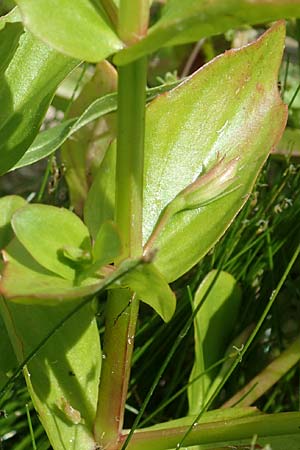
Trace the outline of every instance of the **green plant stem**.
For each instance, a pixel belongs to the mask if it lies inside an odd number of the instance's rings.
[[[118,133],[116,179],[116,205],[115,218],[123,243],[123,252],[117,263],[126,258],[133,258],[142,254],[142,217],[144,148],[144,131],[146,72],[146,58],[123,67],[119,71],[118,102]],[[126,397],[127,393],[136,324],[138,312],[138,302],[133,293],[125,289],[119,289],[110,292],[105,315],[104,358],[102,366],[96,419],[94,431],[96,440],[102,448],[117,449],[122,431]]]
[[[146,35],[148,27],[149,15],[149,0],[120,0],[119,17],[119,36],[126,44],[131,45],[139,41],[142,37]]]

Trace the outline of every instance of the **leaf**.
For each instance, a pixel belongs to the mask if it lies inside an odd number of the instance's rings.
[[[0,293],[6,298],[15,302],[26,303],[31,304],[55,306],[70,300],[83,298],[104,290],[130,271],[134,269],[139,265],[144,263],[143,260],[124,261],[115,271],[113,267],[109,268],[95,278],[90,277],[83,279],[80,283],[76,280],[74,281],[62,278],[47,270],[35,261],[16,238],[9,245],[4,253],[4,268],[0,282]]]
[[[95,239],[102,225],[105,221],[114,219],[115,183],[116,151],[116,147],[113,143],[106,153],[103,161],[98,170],[93,183],[88,193],[87,199],[84,206],[84,220],[88,227],[93,238]]]
[[[146,54],[152,53],[164,45],[170,46],[198,41],[199,39],[222,33],[230,29],[237,28],[243,25],[254,24],[274,21],[283,18],[292,18],[300,16],[300,0],[230,0],[225,2],[221,0],[208,1],[204,0],[189,0],[182,3],[182,0],[168,0],[162,11],[161,18],[155,25],[150,28],[146,37],[135,45],[124,49],[115,56],[114,62],[119,65],[126,64]]]
[[[96,172],[102,161],[108,147],[115,137],[116,133],[115,116],[111,114],[94,121],[78,131],[72,138],[68,140],[62,148],[61,154],[62,160],[66,168],[65,176],[68,184],[71,205],[79,216],[82,216],[82,211],[87,195],[89,188],[93,181]],[[117,89],[117,73],[114,67],[106,61],[103,61],[96,66],[95,74],[91,79],[84,87],[77,98],[72,105],[69,112],[68,117],[75,117],[80,116],[93,101]]]
[[[25,0],[16,0],[21,12],[25,26],[35,35],[50,46],[63,53],[80,60],[86,60],[92,62],[97,62],[106,58],[111,54],[121,49],[123,45],[109,24],[102,9],[99,2],[95,2],[88,0],[76,0],[76,4],[71,0]]]
[[[253,44],[238,50],[232,50],[217,58],[197,72],[185,82],[165,95],[156,98],[148,107],[146,117],[143,224],[143,238],[146,245],[145,250],[158,249],[155,264],[169,282],[174,280],[183,274],[201,259],[223,234],[247,199],[259,172],[271,149],[279,139],[286,122],[286,108],[282,103],[277,91],[277,74],[280,63],[284,41],[284,23],[278,23]],[[214,171],[221,158],[225,167],[232,161],[237,161],[236,175],[230,186],[230,192],[225,196],[196,209],[182,211],[172,216],[158,234],[159,218],[163,217],[164,211],[179,193],[190,186],[200,174]]]
[[[102,265],[113,263],[116,257],[120,255],[122,246],[120,237],[116,227],[112,222],[105,222],[101,227],[97,235],[93,248],[93,258],[95,262],[103,261]]]
[[[88,230],[80,219],[73,213],[65,209],[47,205],[32,204],[24,207],[15,213],[12,220],[12,227],[17,237],[27,250],[39,264],[63,278],[73,281],[75,279],[77,267],[68,260],[64,254],[64,249],[68,247],[77,247],[88,252],[91,252],[91,244]]]
[[[236,408],[217,409],[209,411],[204,412],[199,419],[200,424],[217,422],[220,421],[229,420],[263,414],[255,407],[234,407]],[[193,421],[198,416],[194,415],[192,416],[187,416],[177,419],[171,420],[141,429],[140,431],[166,429],[176,427],[186,426],[190,426],[193,422]]]
[[[21,18],[20,12],[18,7],[15,7],[9,12],[5,15],[0,17],[0,32],[6,25],[6,23],[14,23],[21,22],[22,19]]]
[[[34,357],[25,368],[24,372],[27,384],[34,406],[38,413],[43,426],[47,433],[52,446],[56,450],[62,450],[69,448],[76,450],[94,448],[93,427],[97,404],[98,387],[101,365],[101,350],[97,325],[91,305],[89,303],[69,319],[47,342],[44,346],[37,351]],[[0,304],[0,312],[7,318],[9,334],[20,364],[33,351],[37,348],[39,344],[76,306],[75,301],[58,305],[54,308],[46,305],[42,306],[14,303],[2,300]]]
[[[9,378],[10,372],[18,366],[18,363],[13,349],[9,338],[5,324],[2,317],[0,312],[0,391],[7,382]],[[2,300],[0,296],[0,303]]]
[[[0,174],[4,173],[14,166],[26,151],[38,133],[40,126],[51,100],[58,85],[72,69],[78,65],[78,61],[65,56],[51,49],[27,32],[20,35],[22,30],[20,23],[8,24],[0,33],[0,101],[1,105],[0,118]]]
[[[293,413],[261,414],[255,415],[228,420],[222,420],[205,423],[201,423],[195,425],[184,441],[183,448],[195,445],[199,445],[201,450],[208,449],[216,449],[220,447],[237,446],[242,446],[251,447],[251,443],[254,435],[258,436],[256,443],[261,446],[269,444],[273,450],[299,450],[299,444],[300,432],[299,428],[300,412],[292,412]],[[187,426],[175,428],[168,428],[167,432],[160,430],[147,431],[140,430],[133,436],[127,449],[134,450],[164,450],[166,447],[171,448],[176,448],[177,444],[184,436],[187,430]]]
[[[194,363],[190,377],[190,382],[223,357],[237,319],[241,300],[241,292],[234,277],[227,272],[212,270],[204,279],[198,288],[195,295],[193,307],[196,308],[199,304],[203,303],[194,321],[195,351],[195,358]],[[218,370],[218,368],[205,374],[200,378],[192,383],[188,388],[189,410],[190,415],[199,413],[208,400],[207,395],[211,384]]]
[[[51,154],[56,150],[70,137],[82,128],[103,116],[117,110],[117,93],[109,94],[96,100],[90,105],[87,108],[79,118],[69,119],[52,128],[46,130],[39,133],[34,141],[23,156],[10,170],[14,170],[34,163]],[[159,94],[167,91],[179,83],[167,83],[158,87],[149,89],[147,92],[147,100],[149,101]]]
[[[6,196],[0,199],[0,249],[3,249],[9,242],[13,237],[13,233],[10,222],[13,215],[16,210],[26,205],[26,201],[21,197],[14,195]]]
[[[123,277],[120,281],[121,286],[129,288],[136,293],[137,298],[151,306],[161,317],[166,323],[172,318],[176,308],[176,297],[163,277],[152,263],[137,267],[137,268]]]

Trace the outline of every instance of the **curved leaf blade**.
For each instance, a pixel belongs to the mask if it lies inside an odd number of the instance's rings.
[[[95,447],[93,436],[93,424],[96,412],[98,387],[101,364],[101,350],[97,325],[91,305],[87,304],[67,321],[62,328],[55,332],[43,347],[38,350],[34,357],[24,369],[24,373],[29,391],[35,408],[52,445],[57,450],[69,448],[79,450],[83,448],[91,449]],[[0,311],[7,320],[9,335],[20,364],[36,347],[76,306],[75,301],[58,305],[54,308],[46,305],[41,306],[9,302],[4,300],[0,304]]]
[[[25,0],[17,0],[23,19],[25,25],[33,34],[58,51],[75,58],[92,62],[97,62],[102,60],[119,50],[124,46],[110,26],[99,3],[88,0],[76,0],[76,4],[71,0]]]
[[[11,36],[13,45],[11,46],[14,53],[7,59],[7,47],[0,45],[1,56],[2,60],[7,60],[4,70],[0,75],[0,100],[1,104],[0,119],[0,174],[6,173],[21,158],[31,144],[38,132],[42,121],[57,87],[71,70],[78,65],[78,61],[63,55],[50,48],[27,32],[22,34],[16,47],[16,35],[19,39],[19,24],[7,24],[1,34],[0,42],[12,28],[16,31]]]
[[[13,232],[11,226],[11,219],[14,213],[20,208],[26,205],[26,201],[22,197],[14,195],[6,196],[0,199],[0,249],[6,247],[9,242],[13,237]]]
[[[279,96],[277,88],[277,74],[281,59],[284,42],[284,25],[281,21],[254,43],[239,50],[232,50],[217,58],[194,74],[190,79],[168,93],[159,97],[149,105],[146,116],[143,230],[144,244],[152,237],[150,248],[158,248],[155,264],[168,281],[173,281],[198,262],[223,234],[245,202],[252,188],[256,178],[271,149],[279,139],[286,122],[286,109]],[[196,209],[182,211],[174,214],[154,239],[151,235],[164,215],[164,211],[179,193],[192,184],[199,175],[214,169],[221,157],[225,165],[237,159],[236,176],[229,187],[231,191],[225,196]]]
[[[196,308],[204,299],[204,302],[194,320],[195,352],[195,358],[194,363],[190,377],[190,381],[194,379],[223,357],[225,351],[234,326],[237,319],[241,298],[241,292],[234,277],[227,272],[212,270],[204,279],[197,290],[194,299],[193,307]],[[217,370],[208,372],[191,384],[188,388],[189,410],[190,415],[197,415],[208,400],[207,396],[209,389],[218,369]]]
[[[128,287],[136,294],[137,298],[152,307],[161,317],[167,323],[172,317],[176,308],[176,299],[175,295],[172,291],[164,278],[155,267],[153,264],[145,264],[132,271],[123,277],[120,281],[121,286]]]
[[[40,265],[53,272],[61,277],[71,281],[75,279],[76,273],[76,267],[64,256],[64,249],[70,248],[78,248],[87,252],[91,253],[91,244],[88,229],[79,218],[75,214],[68,210],[47,205],[31,204],[17,211],[14,215],[12,221],[12,227],[18,239],[26,249]]]
[[[143,260],[135,260],[125,261],[115,270],[111,267],[104,271],[101,275],[94,278],[90,277],[83,279],[81,283],[75,282],[71,280],[62,278],[41,266],[28,252],[17,239],[13,239],[3,254],[4,254],[4,268],[0,282],[0,294],[7,299],[17,302],[31,304],[55,306],[70,300],[79,299],[101,292],[113,284],[119,283],[121,278],[132,270],[145,263]]]
[[[126,64],[142,56],[153,52],[164,45],[176,45],[191,42],[195,42],[199,39],[222,33],[230,29],[237,28],[245,24],[253,24],[269,22],[284,18],[300,17],[300,0],[230,0],[225,2],[221,0],[216,0],[208,2],[203,0],[190,0],[183,3],[181,0],[168,0],[164,8],[160,19],[149,31],[148,35],[134,46],[126,48],[117,54],[114,59],[115,63],[121,65]]]
[[[32,144],[21,159],[10,169],[13,170],[32,164],[51,154],[56,150],[70,137],[82,128],[87,125],[109,113],[117,111],[117,93],[109,94],[96,100],[90,105],[85,110],[80,117],[67,120],[56,126],[50,129],[40,132]],[[147,92],[147,101],[152,100],[157,95],[173,88],[178,82],[174,83],[167,83],[164,85],[154,88],[149,89]]]

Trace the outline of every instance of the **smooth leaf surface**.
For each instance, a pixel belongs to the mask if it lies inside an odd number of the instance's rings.
[[[299,424],[300,418],[300,413],[296,412],[291,413],[261,414],[229,420],[223,420],[207,423],[200,423],[195,425],[184,441],[183,448],[194,445],[198,445],[201,450],[207,449],[211,450],[227,446],[250,446],[254,435],[258,435],[257,442],[260,446],[269,444],[273,450],[299,450],[300,434]],[[175,448],[187,431],[187,426],[170,428],[164,430],[155,430],[136,433],[131,440],[128,446],[128,450],[165,450],[166,448]]]
[[[96,239],[98,233],[103,223],[108,220],[114,220],[115,185],[116,149],[116,145],[112,144],[106,153],[103,161],[98,170],[93,183],[88,193],[87,199],[84,208],[84,220],[88,227],[93,238]]]
[[[237,28],[244,25],[269,22],[283,18],[291,18],[300,16],[300,0],[215,0],[211,1],[201,0],[188,0],[184,2],[181,0],[169,0],[163,9],[161,18],[149,31],[146,37],[134,46],[125,49],[117,54],[114,59],[117,64],[125,64],[146,54],[152,53],[164,45],[174,45],[198,41],[199,39],[222,33],[230,29]]]
[[[8,335],[6,327],[2,317],[1,312],[0,313],[0,391],[8,380],[12,370],[18,366],[18,363]],[[0,302],[4,301],[0,296]]]
[[[173,281],[199,261],[225,231],[247,199],[259,172],[271,149],[279,139],[286,122],[286,108],[282,103],[277,90],[277,75],[282,55],[284,40],[284,23],[278,23],[256,42],[239,50],[232,50],[212,61],[175,89],[157,98],[149,105],[146,116],[143,229],[144,244],[151,237],[151,245],[145,248],[158,248],[155,264],[168,281]],[[151,236],[164,212],[164,210],[181,191],[191,185],[198,176],[213,170],[221,157],[225,165],[236,159],[237,165],[235,178],[230,187],[231,192],[225,196],[197,209],[183,211],[174,215],[156,236]]]
[[[165,279],[152,264],[147,264],[139,267],[126,275],[120,280],[120,284],[125,287],[129,287],[132,291],[136,293],[137,298],[151,306],[161,317],[165,322],[169,321],[172,317],[175,311],[176,305],[176,298]]]
[[[41,422],[47,433],[52,446],[56,450],[63,450],[70,448],[77,450],[94,448],[94,443],[92,429],[96,411],[98,387],[101,363],[101,353],[98,329],[94,313],[89,303],[66,322],[47,342],[36,354],[25,369],[24,373],[32,400],[37,411]],[[17,304],[3,300],[0,304],[0,310],[5,318],[11,340],[20,364],[57,325],[71,311],[77,306],[75,302],[58,305],[54,308],[47,306],[40,306],[24,304]]]
[[[70,197],[70,203],[74,210],[78,215],[82,216],[83,206],[86,200],[87,194],[95,176],[95,174],[102,161],[108,147],[115,137],[116,133],[115,115],[111,114],[94,121],[82,128],[70,139],[65,144],[62,148],[61,154],[62,160],[66,168],[65,176],[68,184]],[[106,61],[102,61],[101,63],[97,64],[94,75],[88,83],[86,83],[79,95],[72,105],[69,112],[68,117],[79,117],[89,106],[95,100],[117,90],[117,73],[114,67]]]
[[[14,212],[25,205],[26,205],[26,201],[22,197],[14,195],[5,196],[0,199],[0,249],[4,249],[9,242],[13,237],[13,233],[10,222]]]
[[[204,301],[194,321],[195,355],[194,363],[190,377],[190,381],[194,379],[223,357],[237,319],[241,300],[241,292],[234,277],[228,273],[223,271],[219,272],[212,270],[203,280],[196,292],[193,306],[195,308]],[[216,374],[217,370],[207,372],[188,387],[189,411],[190,415],[197,414],[208,400],[207,395],[210,386]]]
[[[256,407],[234,407],[236,408],[217,409],[209,411],[204,412],[199,419],[199,423],[206,423],[217,422],[223,420],[230,420],[245,417],[262,414]],[[148,427],[137,430],[137,433],[141,432],[154,430],[165,429],[182,426],[190,426],[196,418],[196,415],[187,416],[177,419],[169,420],[168,422],[164,422]]]
[[[105,222],[100,229],[95,240],[93,248],[93,258],[94,262],[102,261],[103,265],[109,264],[114,262],[115,258],[121,253],[122,245],[120,237],[116,227],[114,223],[110,222]]]
[[[67,139],[87,125],[109,113],[117,111],[117,93],[113,94],[109,94],[96,100],[86,108],[82,115],[78,118],[69,119],[51,128],[39,133],[34,141],[20,160],[13,166],[11,170],[23,167],[34,163],[51,154],[61,146]],[[167,83],[158,87],[149,89],[147,92],[147,100],[149,101],[159,94],[168,91],[178,84],[178,82],[174,83]]]
[[[29,33],[25,31],[20,37],[21,24],[8,24],[0,33],[0,101],[1,105],[0,118],[0,174],[4,173],[16,164],[31,144],[38,132],[42,121],[56,89],[59,84],[73,68],[78,65],[78,61],[63,55],[48,47]]]
[[[56,305],[68,300],[77,299],[92,295],[107,288],[112,284],[116,283],[120,278],[144,262],[141,260],[125,261],[115,270],[112,268],[102,272],[101,276],[85,278],[80,282],[74,282],[70,280],[62,278],[47,270],[35,261],[16,238],[9,245],[4,253],[5,264],[0,284],[0,293],[6,298],[20,303]]]
[[[88,229],[76,215],[68,210],[47,205],[41,205],[36,204],[29,205],[16,212],[12,220],[12,226],[16,235],[19,240],[38,263],[47,269],[62,277],[72,281],[75,279],[77,267],[73,265],[64,255],[64,248],[71,247],[78,248],[91,252],[91,244]]]
[[[76,0],[76,4],[71,0],[25,0],[17,0],[16,2],[20,9],[25,26],[35,35],[49,45],[59,51],[77,59],[93,62],[97,62],[103,60],[111,54],[121,49],[123,45],[109,24],[106,18],[100,3],[89,0]]]

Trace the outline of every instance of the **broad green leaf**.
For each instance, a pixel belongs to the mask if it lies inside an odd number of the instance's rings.
[[[87,277],[96,277],[103,266],[113,263],[117,257],[121,254],[122,249],[122,245],[120,237],[115,224],[112,222],[104,222],[100,228],[95,240],[92,253],[93,255],[93,262],[86,269],[81,272],[79,276],[79,280],[83,280]]]
[[[0,75],[1,79],[2,79],[9,64],[13,57],[18,45],[20,37],[23,32],[23,28],[21,24],[16,23],[14,24],[9,24],[3,29],[0,28],[0,53],[1,57],[0,62]],[[1,85],[0,94],[4,87]]]
[[[13,237],[13,232],[10,223],[12,216],[16,210],[26,205],[26,201],[21,197],[13,195],[9,196],[5,196],[0,199],[0,249],[3,249],[9,242]]]
[[[73,68],[78,65],[78,61],[65,56],[51,49],[27,32],[23,33],[20,38],[20,24],[8,24],[0,33],[0,54],[1,58],[0,69],[0,101],[1,105],[0,118],[0,174],[6,173],[22,156],[31,144],[38,132],[42,121],[56,89],[58,85]],[[8,39],[8,43],[2,44],[3,39]]]
[[[6,327],[1,314],[1,307],[0,309],[0,390],[5,385],[9,378],[13,369],[15,369],[18,365],[18,363],[8,335]],[[2,300],[0,296],[0,303]]]
[[[146,249],[159,249],[154,263],[168,281],[173,281],[199,261],[223,234],[247,199],[258,174],[272,147],[278,142],[286,122],[286,108],[282,103],[277,90],[277,74],[281,59],[285,33],[283,23],[278,23],[253,44],[238,50],[231,50],[208,64],[179,86],[168,93],[155,99],[148,107],[146,117],[143,228],[143,236]],[[225,167],[236,160],[235,175],[229,187],[230,192],[222,197],[222,191],[218,188],[218,197],[213,201],[196,209],[182,211],[172,216],[160,231],[159,220],[163,218],[165,210],[178,194],[194,182],[201,174],[214,173],[220,160]],[[218,177],[212,182],[218,185]]]
[[[196,292],[193,305],[195,309],[200,304],[204,302],[194,320],[195,352],[195,358],[194,363],[190,377],[190,381],[194,379],[222,358],[227,347],[237,319],[241,298],[241,292],[234,277],[228,273],[223,271],[219,272],[212,270],[203,280]],[[205,374],[188,387],[189,411],[190,415],[197,414],[208,400],[207,396],[209,388],[216,374],[218,369]]]
[[[24,373],[30,394],[43,426],[47,433],[52,446],[56,450],[74,449],[72,450],[93,449],[95,445],[93,438],[93,424],[96,412],[98,388],[101,364],[101,352],[97,325],[91,305],[88,304],[66,322],[47,342],[43,347],[38,350],[34,357],[24,369]],[[0,304],[0,310],[6,319],[9,334],[20,364],[33,351],[38,347],[40,343],[76,306],[76,302],[58,305],[54,308],[50,306],[40,306],[24,304],[18,304],[2,300]]]
[[[109,94],[96,100],[90,105],[87,108],[79,118],[75,118],[64,121],[58,125],[44,131],[40,132],[32,144],[21,159],[12,167],[12,170],[32,164],[51,154],[61,146],[66,140],[85,126],[109,113],[117,111],[117,93]],[[167,83],[158,87],[149,89],[147,92],[147,100],[149,101],[159,94],[168,91],[180,82],[172,83]]]
[[[166,322],[172,318],[176,308],[176,297],[163,277],[152,264],[145,264],[145,265],[138,267],[134,270],[123,277],[120,281],[121,286],[128,287],[136,293],[137,298],[151,306],[161,317]]]
[[[64,279],[38,264],[16,238],[9,245],[4,253],[4,268],[0,282],[0,293],[6,298],[17,302],[41,305],[49,305],[54,306],[68,300],[77,299],[92,295],[107,288],[111,285],[117,283],[120,278],[144,262],[140,260],[125,261],[115,270],[111,267],[104,270],[96,277],[85,277],[81,282]]]
[[[25,0],[16,0],[21,12],[25,26],[35,35],[49,45],[59,51],[77,59],[93,62],[97,62],[106,58],[111,54],[121,49],[123,45],[109,24],[100,3],[89,0],[76,0],[76,4],[71,0]]]
[[[125,64],[146,54],[152,53],[164,45],[174,45],[198,41],[199,39],[222,33],[230,29],[239,27],[245,25],[269,22],[283,18],[291,18],[300,16],[300,0],[215,0],[211,1],[201,0],[188,0],[184,2],[181,0],[168,0],[163,10],[160,20],[149,30],[148,35],[134,46],[124,49],[115,56],[115,60],[116,64]]]
[[[105,222],[101,227],[98,233],[94,243],[93,250],[93,258],[94,262],[104,261],[102,263],[103,265],[113,263],[115,258],[121,253],[122,246],[119,234],[115,225],[111,222]]]
[[[79,268],[70,261],[65,255],[64,250],[70,247],[76,247],[91,253],[91,244],[88,230],[81,220],[75,214],[68,210],[47,205],[32,204],[24,207],[15,213],[12,220],[12,226],[17,238],[38,263],[47,269],[64,278],[73,281],[76,276],[76,270]]]
[[[62,160],[66,168],[65,176],[68,184],[71,204],[74,210],[78,215],[82,216],[82,211],[87,195],[89,188],[93,181],[96,171],[100,165],[107,149],[110,144],[114,139],[116,134],[115,115],[107,115],[95,121],[94,121],[78,131],[72,139],[67,140],[61,151]],[[68,117],[77,117],[81,115],[93,101],[117,90],[117,73],[113,66],[106,61],[102,61],[96,67],[94,76],[91,79],[83,88],[78,97],[71,106]]]
[[[244,450],[243,446],[250,449],[253,436],[257,435],[257,439],[256,444],[263,446],[269,444],[273,450],[299,450],[300,434],[299,424],[300,418],[300,412],[292,412],[293,413],[262,414],[254,415],[228,420],[222,420],[196,424],[191,431],[186,437],[183,444],[183,448],[195,445],[198,445],[201,450],[216,450],[225,447],[226,448],[242,446],[241,450]],[[168,428],[166,430],[140,431],[133,436],[128,446],[128,450],[164,450],[167,448],[175,448],[180,440],[184,437],[187,430],[187,426]]]
[[[115,183],[116,148],[116,147],[113,143],[107,151],[103,161],[99,168],[93,183],[88,193],[87,199],[84,206],[84,220],[87,225],[92,236],[95,240],[102,224],[106,221],[114,219],[114,205]]]

